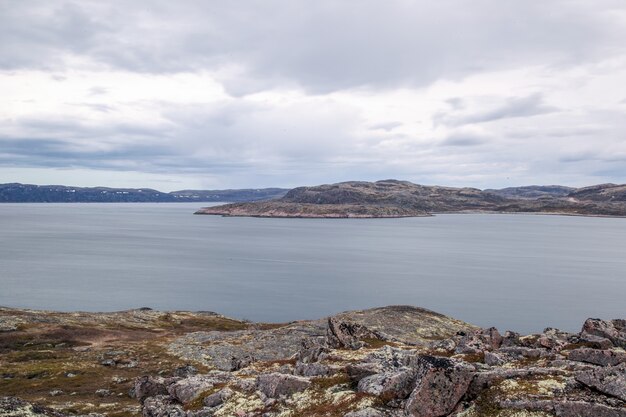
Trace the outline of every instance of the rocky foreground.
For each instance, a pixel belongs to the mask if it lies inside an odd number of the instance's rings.
[[[0,309],[0,398],[0,416],[140,415],[147,417],[274,416],[404,417],[552,416],[626,417],[626,320],[587,319],[580,333],[569,333],[550,328],[539,334],[522,336],[514,332],[480,328],[430,311],[409,306],[393,306],[362,311],[348,312],[319,320],[270,325],[236,321],[213,313],[161,312],[144,309],[108,314],[46,312]]]
[[[291,190],[281,198],[265,201],[236,203],[204,208],[195,213],[200,214],[231,216],[321,218],[379,218],[428,216],[434,213],[484,212],[501,213],[532,213],[600,216],[626,216],[626,185],[605,184],[577,189],[558,186],[536,186],[511,188],[500,190],[481,190],[473,188],[460,188],[418,185],[407,181],[384,180],[375,182],[347,182],[309,187],[299,187]]]

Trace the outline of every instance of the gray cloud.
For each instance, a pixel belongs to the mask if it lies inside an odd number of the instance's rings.
[[[480,135],[473,133],[454,132],[446,137],[440,143],[441,146],[458,146],[462,147],[473,146],[481,145],[488,142],[488,138],[484,135]]]
[[[625,73],[619,64],[626,54],[623,0],[515,2],[497,0],[331,1],[252,0],[244,3],[200,0],[133,2],[122,1],[0,0],[0,76],[25,75],[24,93],[0,101],[7,114],[0,114],[0,168],[83,168],[87,170],[129,171],[214,179],[224,186],[296,185],[356,179],[404,178],[420,182],[485,187],[504,185],[510,176],[520,183],[582,182],[602,175],[618,183],[626,147],[624,140],[623,92],[616,97],[609,86],[594,84],[607,73],[612,86]],[[176,77],[194,85],[194,90],[176,91],[177,84],[160,85]],[[203,83],[219,82],[227,94],[208,86]],[[508,90],[507,77],[518,82]],[[491,78],[502,89],[489,88]],[[611,65],[596,65],[611,58]],[[133,90],[135,80],[143,85]]]
[[[619,1],[605,0],[590,3],[555,0],[548,2],[504,2],[496,0],[480,0],[467,7],[454,0],[404,2],[397,0],[382,3],[375,1],[336,1],[296,2],[281,0],[238,2],[196,1],[175,2],[154,0],[147,9],[143,3],[114,1],[70,3],[40,0],[25,2],[3,1],[0,16],[0,68],[62,68],[61,55],[65,53],[87,57],[110,67],[142,72],[172,72],[222,68],[237,65],[239,74],[224,74],[223,82],[236,94],[292,84],[314,92],[323,92],[355,87],[391,87],[405,85],[421,86],[442,78],[456,79],[475,72],[550,62],[556,65],[597,59],[609,48],[624,49],[625,25],[603,10],[620,7]]]
[[[513,97],[509,98],[502,104],[493,108],[476,112],[463,112],[439,113],[435,118],[435,123],[442,123],[449,126],[459,126],[471,124],[491,122],[511,118],[528,117],[556,112],[558,108],[544,104],[543,96],[539,92],[526,97]]]

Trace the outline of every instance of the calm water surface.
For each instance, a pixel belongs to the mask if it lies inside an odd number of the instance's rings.
[[[352,220],[227,218],[191,215],[199,204],[132,204],[0,204],[0,305],[43,309],[108,311],[148,306],[158,309],[210,310],[256,321],[283,321],[319,317],[345,310],[393,304],[409,304],[425,307],[483,326],[492,326],[524,332],[538,331],[549,325],[576,332],[586,317],[626,318],[626,219],[520,215],[441,215],[425,218]]]

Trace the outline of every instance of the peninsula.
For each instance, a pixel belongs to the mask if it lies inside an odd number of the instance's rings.
[[[495,213],[531,213],[599,216],[626,216],[626,185],[605,184],[576,189],[562,186],[535,186],[489,190],[418,185],[407,181],[385,180],[374,182],[349,182],[292,189],[281,198],[254,202],[241,202],[199,209],[196,214],[232,216],[325,218],[374,218],[426,216],[438,213],[490,212]]]

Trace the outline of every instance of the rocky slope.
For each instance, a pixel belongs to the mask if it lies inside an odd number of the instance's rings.
[[[532,186],[510,187],[499,189],[487,189],[483,191],[507,198],[520,199],[534,199],[550,197],[565,197],[572,192],[576,190],[575,188],[556,185],[551,185],[549,186]]]
[[[144,310],[107,314],[53,313],[0,309],[2,333],[0,396],[0,416],[40,416],[61,417],[72,413],[117,416],[141,414],[145,417],[195,417],[228,416],[251,417],[323,416],[332,417],[476,417],[483,416],[512,417],[626,417],[626,320],[588,319],[576,335],[549,328],[540,334],[523,336],[510,331],[501,334],[496,328],[482,329],[430,311],[406,306],[396,306],[344,313],[324,319],[277,325],[243,323],[210,313],[166,313]]]
[[[175,191],[167,193],[147,188],[140,189],[124,188],[92,187],[76,187],[56,185],[45,185],[41,186],[28,184],[10,183],[0,185],[0,202],[19,203],[28,202],[32,203],[37,202],[227,202],[256,201],[281,197],[289,190],[277,188],[255,189],[199,190],[187,190]]]
[[[349,182],[311,187],[301,187],[291,190],[282,198],[268,201],[230,204],[200,209],[196,214],[205,214],[230,216],[339,218],[352,217],[401,217],[426,216],[435,213],[471,212],[534,213],[585,215],[626,216],[626,201],[619,192],[620,188],[609,191],[602,186],[595,193],[571,191],[563,187],[527,187],[527,189],[481,191],[473,188],[459,188],[419,185],[404,181],[386,180],[374,182]],[[612,198],[605,198],[609,193]]]

